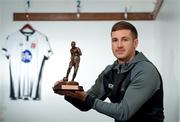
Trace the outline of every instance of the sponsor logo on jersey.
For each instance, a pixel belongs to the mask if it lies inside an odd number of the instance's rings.
[[[31,62],[32,58],[32,53],[28,50],[24,50],[21,55],[21,61],[25,63],[27,63]]]
[[[31,47],[32,49],[36,48],[36,43],[31,43]]]

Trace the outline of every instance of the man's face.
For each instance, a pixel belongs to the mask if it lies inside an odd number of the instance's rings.
[[[136,48],[138,44],[138,40],[137,38],[133,39],[132,35],[130,30],[126,29],[122,30],[120,30],[112,32],[112,51],[114,55],[118,60],[119,63],[124,63],[130,60],[134,57]]]

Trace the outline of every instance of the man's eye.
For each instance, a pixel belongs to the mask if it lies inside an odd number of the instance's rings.
[[[128,41],[128,39],[122,39],[122,41]]]
[[[112,39],[112,42],[116,42],[118,40],[116,39]]]

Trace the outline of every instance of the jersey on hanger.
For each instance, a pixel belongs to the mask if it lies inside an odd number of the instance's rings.
[[[10,77],[10,98],[13,99],[23,99],[27,100],[28,99],[39,100],[40,98],[40,84],[41,74],[43,66],[44,61],[52,54],[52,49],[51,51],[50,45],[46,36],[38,31],[26,32],[20,31],[18,31],[14,33],[9,35],[2,49],[5,53],[6,57],[9,59]]]

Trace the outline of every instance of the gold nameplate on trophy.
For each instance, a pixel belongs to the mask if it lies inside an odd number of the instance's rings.
[[[61,88],[63,90],[79,90],[80,88],[80,86],[74,85],[62,85]]]
[[[59,83],[53,87],[54,92],[55,91],[59,91],[60,89],[60,91],[64,90],[69,91],[74,91],[72,90],[77,91],[82,91],[83,89],[83,87],[78,85],[80,84],[79,83],[74,81],[65,81],[61,80],[63,81],[59,81]]]

